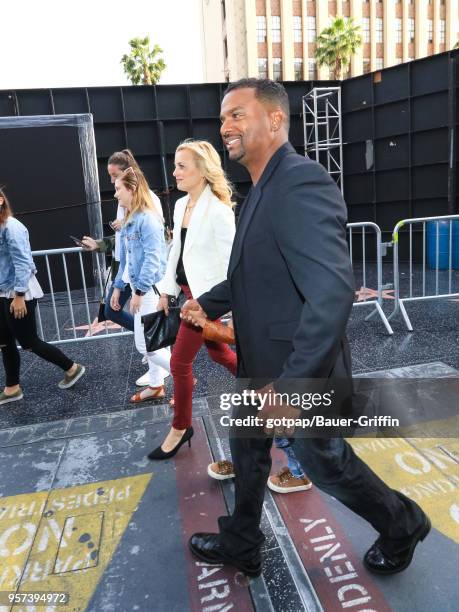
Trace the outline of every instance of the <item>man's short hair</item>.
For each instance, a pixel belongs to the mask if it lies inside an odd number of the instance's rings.
[[[230,92],[239,89],[249,88],[255,90],[255,97],[261,101],[276,106],[280,106],[284,113],[287,130],[289,126],[289,117],[290,113],[289,106],[289,101],[287,93],[283,85],[279,82],[268,79],[247,78],[243,78],[230,84],[225,91],[225,95]]]

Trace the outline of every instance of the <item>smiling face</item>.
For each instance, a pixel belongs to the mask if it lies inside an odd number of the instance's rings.
[[[115,179],[115,197],[118,201],[120,205],[127,210],[130,210],[132,204],[133,196],[133,191],[127,188],[121,179]]]
[[[273,125],[276,126],[281,118],[275,116],[279,115],[279,109],[271,109],[257,98],[253,88],[243,88],[230,91],[223,99],[221,109],[221,135],[231,160],[236,161],[247,167],[264,151],[271,148],[277,132],[273,131]]]
[[[175,155],[175,169],[172,175],[176,178],[178,190],[188,193],[198,191],[203,187],[205,182],[204,175],[196,163],[193,153],[188,149],[184,148],[177,151]]]

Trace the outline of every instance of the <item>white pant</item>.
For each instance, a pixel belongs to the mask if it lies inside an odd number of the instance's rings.
[[[170,374],[170,358],[171,356],[169,348],[163,348],[153,352],[147,352],[146,347],[143,328],[141,321],[141,316],[155,312],[159,298],[153,289],[143,296],[140,310],[134,316],[134,330],[135,344],[137,349],[142,355],[146,355],[148,361],[150,386],[157,387],[164,384],[164,378]]]

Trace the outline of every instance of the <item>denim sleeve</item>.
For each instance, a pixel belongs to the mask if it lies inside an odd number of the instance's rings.
[[[121,232],[120,239],[120,263],[116,277],[113,284],[117,288],[121,290],[125,288],[126,284],[122,279],[126,262],[126,248],[124,234],[125,233]]]
[[[166,260],[164,234],[163,230],[159,222],[156,222],[152,215],[145,215],[140,228],[140,239],[144,253],[144,259],[140,270],[136,288],[144,292],[149,291],[154,284],[164,277],[166,265]]]
[[[26,292],[32,271],[31,263],[32,259],[28,233],[27,229],[21,224],[8,226],[6,230],[6,240],[11,257],[14,269],[14,290],[20,292]]]

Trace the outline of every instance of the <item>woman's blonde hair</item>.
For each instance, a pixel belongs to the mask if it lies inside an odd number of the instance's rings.
[[[203,140],[186,139],[177,147],[176,152],[182,150],[189,150],[193,155],[195,161],[198,167],[203,174],[213,193],[222,203],[231,207],[234,205],[231,199],[233,192],[232,187],[226,176],[221,164],[221,160],[219,155],[211,143]]]
[[[154,212],[158,217],[148,185],[144,176],[139,168],[128,167],[116,180],[122,182],[127,189],[133,193],[133,198],[131,206],[124,219],[125,225],[135,213],[149,211]]]

